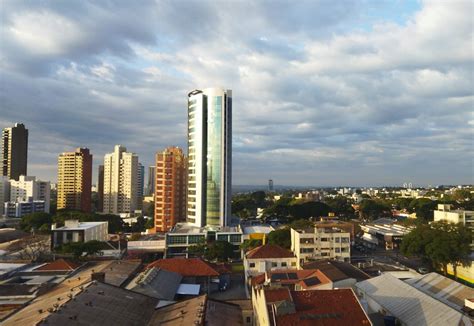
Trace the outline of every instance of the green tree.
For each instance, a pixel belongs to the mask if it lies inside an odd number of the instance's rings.
[[[284,248],[289,249],[291,248],[291,236],[290,229],[288,228],[285,228],[276,230],[270,232],[268,236],[268,243],[271,244],[278,245]]]
[[[432,201],[431,199],[425,198],[418,198],[420,199],[415,199],[411,202],[409,207],[411,211],[416,213],[418,219],[421,219],[425,221],[431,221],[433,220],[434,212],[437,206],[437,201]]]
[[[203,258],[206,260],[212,261],[216,260],[221,261],[228,261],[229,259],[234,257],[234,246],[230,243],[226,241],[218,241],[220,240],[208,243],[202,242],[192,246],[188,247],[188,253],[193,256]]]
[[[360,204],[359,209],[361,214],[363,218],[373,220],[385,216],[391,216],[391,208],[385,202],[378,200],[368,199],[364,199]]]
[[[257,247],[262,245],[262,240],[258,239],[248,239],[250,240],[246,240],[240,245],[241,251],[242,249],[245,253],[246,252]]]
[[[471,192],[467,189],[457,189],[453,194],[453,196],[452,196],[455,201],[460,202],[468,201],[472,199],[473,199]]]
[[[325,199],[325,203],[329,206],[331,211],[335,213],[337,215],[343,217],[353,217],[355,212],[351,204],[347,198],[339,195],[333,198],[329,197]]]
[[[33,229],[37,231],[41,229],[41,231],[48,230],[49,232],[52,221],[52,217],[50,214],[41,212],[37,212],[35,213],[34,213],[23,216],[20,222],[20,228],[25,231],[29,232]]]
[[[314,228],[314,223],[306,219],[299,219],[294,221],[290,224],[290,228],[297,229],[309,229]]]

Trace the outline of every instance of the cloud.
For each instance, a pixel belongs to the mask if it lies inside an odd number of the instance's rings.
[[[394,7],[388,2],[365,2],[337,3],[312,1],[293,3],[281,1],[240,2],[164,1],[143,1],[138,5],[121,1],[93,2],[38,2],[6,1],[0,10],[4,23],[0,33],[2,48],[0,55],[0,121],[4,127],[20,120],[30,128],[30,173],[54,180],[57,154],[83,145],[92,149],[96,166],[119,142],[138,154],[145,165],[152,165],[155,151],[170,145],[186,146],[186,93],[195,88],[221,86],[233,89],[234,184],[263,184],[271,177],[277,184],[348,185],[400,184],[409,181],[420,184],[473,183],[472,109],[474,104],[472,3],[463,0],[451,3],[429,2]]]

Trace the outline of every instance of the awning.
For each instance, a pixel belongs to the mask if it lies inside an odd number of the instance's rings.
[[[196,284],[180,284],[178,289],[176,293],[182,295],[199,295],[200,289],[200,285]]]

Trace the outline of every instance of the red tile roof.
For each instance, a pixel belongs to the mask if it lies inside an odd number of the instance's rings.
[[[371,325],[371,323],[358,301],[354,293],[351,289],[340,289],[336,290],[320,290],[298,291],[291,291],[290,294],[295,307],[296,312],[284,315],[277,315],[272,324],[282,326],[297,325],[301,326],[320,325],[330,326],[343,325],[357,325],[366,326]]]
[[[267,278],[272,280],[272,275],[279,274],[286,274],[290,273],[292,274],[296,274],[296,278],[288,278],[276,279],[271,282],[276,283],[284,285],[293,284],[300,284],[302,288],[307,289],[312,287],[313,285],[308,285],[303,281],[310,278],[317,278],[320,282],[314,285],[319,285],[331,283],[330,279],[320,271],[315,269],[311,270],[280,269],[270,271],[265,274],[261,274],[253,277],[251,281],[252,286],[263,284]]]
[[[280,287],[282,288],[277,288],[269,289],[264,291],[266,302],[268,304],[277,302],[282,301],[292,301],[292,297],[289,288],[285,287]]]
[[[186,259],[182,258],[172,258],[168,259],[161,259],[154,262],[148,264],[147,268],[157,267],[162,269],[180,274],[184,277],[188,276],[192,277],[207,276],[220,276],[219,272],[215,269],[208,263],[199,258],[190,258]]]
[[[265,273],[263,273],[252,277],[251,280],[251,285],[253,286],[257,285],[262,284],[265,282],[266,277]]]
[[[292,252],[277,245],[266,244],[253,249],[249,251],[246,255],[246,259],[256,259],[277,258],[291,258],[295,257]]]
[[[46,264],[34,270],[37,271],[72,271],[76,269],[82,265],[75,263],[67,261],[63,259],[58,259],[58,260]]]

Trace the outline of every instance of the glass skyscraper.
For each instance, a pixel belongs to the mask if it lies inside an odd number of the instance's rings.
[[[188,149],[189,161],[188,170],[187,221],[197,226],[227,226],[230,220],[231,212],[232,126],[232,91],[219,88],[210,88],[202,90],[194,90],[188,94]]]

